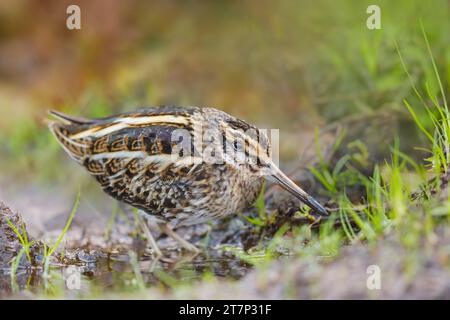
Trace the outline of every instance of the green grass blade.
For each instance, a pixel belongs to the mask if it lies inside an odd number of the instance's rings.
[[[445,94],[440,76],[437,68],[430,44],[423,25],[422,20],[420,20],[420,24],[423,36],[425,40],[427,48],[433,68],[441,93],[443,100],[444,106],[447,114],[449,112]]]
[[[72,210],[70,215],[62,232],[55,243],[53,247],[50,248],[47,254],[48,257],[52,255],[59,246],[61,242],[65,236],[71,224],[76,211],[77,211],[79,205],[80,199],[80,190],[79,190]]]
[[[415,122],[419,128],[427,137],[432,143],[434,140],[433,136],[426,130],[413,108],[411,107],[406,99],[404,99],[404,102],[409,111],[413,118]]]

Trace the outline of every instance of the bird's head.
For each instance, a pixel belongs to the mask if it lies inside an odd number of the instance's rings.
[[[271,145],[267,135],[267,130],[262,130],[241,120],[224,113],[219,123],[223,137],[224,145],[224,152],[227,162],[231,162],[240,167],[256,175],[263,176],[279,185],[321,215],[328,215],[327,210],[316,200],[296,184],[287,176],[283,173],[273,161]]]

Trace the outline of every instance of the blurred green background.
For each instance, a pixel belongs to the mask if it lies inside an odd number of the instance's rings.
[[[69,171],[74,167],[50,135],[42,120],[47,117],[46,109],[55,109],[87,117],[103,116],[144,106],[164,104],[214,106],[263,127],[279,128],[281,133],[281,158],[295,161],[299,149],[310,142],[315,128],[351,117],[366,117],[378,112],[408,115],[402,100],[407,97],[414,103],[411,86],[401,65],[395,45],[397,40],[414,80],[421,89],[428,81],[432,91],[438,89],[420,28],[420,18],[428,35],[439,70],[447,88],[450,81],[450,22],[449,1],[442,0],[426,1],[231,1],[127,1],[111,0],[79,1],[29,1],[19,0],[0,3],[0,186],[40,181],[55,184],[77,175]],[[66,7],[77,3],[81,9],[81,30],[67,30],[66,25]],[[377,4],[381,7],[382,30],[369,30],[366,26],[368,4]]]

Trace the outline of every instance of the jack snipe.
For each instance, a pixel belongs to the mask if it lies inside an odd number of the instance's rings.
[[[264,132],[245,122],[213,108],[181,107],[161,107],[140,110],[100,119],[86,119],[68,116],[55,111],[49,112],[59,120],[49,122],[49,127],[65,151],[97,180],[105,192],[114,198],[129,204],[154,217],[162,231],[176,240],[189,250],[198,251],[195,247],[176,234],[172,229],[180,226],[196,224],[235,213],[251,205],[257,197],[262,186],[264,175],[272,179],[321,215],[327,215],[326,210],[315,200],[283,174],[270,158],[270,145]],[[147,236],[157,254],[161,254],[145,223]]]

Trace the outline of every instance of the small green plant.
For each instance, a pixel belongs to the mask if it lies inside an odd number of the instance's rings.
[[[135,282],[137,287],[140,291],[144,291],[146,287],[145,286],[145,282],[142,275],[141,271],[139,267],[138,258],[136,252],[130,250],[128,254],[130,259],[130,263],[132,267],[135,279]]]
[[[255,201],[254,206],[257,210],[258,216],[254,217],[242,215],[246,221],[247,220],[250,223],[254,225],[259,227],[263,227],[267,224],[268,220],[268,216],[266,211],[265,198],[265,190],[266,182],[264,181],[260,192],[256,200]]]
[[[367,148],[363,142],[359,140],[355,140],[347,144],[346,147],[349,151],[348,153],[339,158],[337,162],[333,165],[326,161],[322,153],[318,136],[318,132],[316,129],[315,137],[316,153],[318,160],[317,166],[310,166],[309,169],[314,176],[325,188],[329,195],[336,200],[338,199],[343,187],[350,186],[359,185],[363,183],[365,178],[355,166],[365,167],[369,165],[368,161],[369,155]],[[346,133],[344,131],[340,133],[332,147],[332,155],[341,147]]]
[[[351,241],[361,237],[362,236],[370,242],[374,242],[377,237],[376,233],[372,226],[370,220],[363,219],[360,214],[356,212],[353,208],[352,204],[345,195],[343,196],[340,203],[340,214],[342,225],[347,236]],[[350,222],[350,220],[354,222],[361,232],[357,235],[356,235]]]
[[[267,215],[265,201],[265,188],[266,182],[264,181],[259,195],[255,202],[255,207],[257,208],[259,219],[262,221],[266,221],[267,219]]]
[[[429,41],[422,22],[420,21],[422,34],[425,41],[435,78],[438,84],[440,94],[442,99],[440,104],[438,97],[432,91],[430,87],[430,81],[425,81],[426,98],[421,94],[414,81],[407,67],[398,45],[396,47],[403,69],[407,75],[414,92],[416,96],[423,106],[426,112],[427,120],[433,127],[428,129],[424,121],[410,104],[407,99],[404,99],[404,103],[411,115],[418,128],[422,131],[431,144],[431,149],[427,150],[431,155],[427,160],[438,175],[443,172],[447,173],[450,160],[450,116],[445,93],[443,86],[430,45]],[[427,97],[431,103],[431,107],[426,100]]]
[[[377,164],[374,168],[373,177],[366,183],[367,205],[363,210],[366,215],[370,221],[374,230],[378,234],[382,234],[388,224],[388,218],[386,215],[387,192],[385,186],[382,185],[382,180],[379,167]]]
[[[67,221],[60,235],[52,246],[48,246],[48,245],[44,243],[44,278],[47,279],[48,277],[48,272],[50,260],[50,258],[58,248],[60,244],[64,238],[72,222],[74,216],[78,208],[80,200],[80,189],[77,194],[76,199],[71,212]]]
[[[6,217],[6,222],[11,228],[17,236],[22,246],[18,254],[12,259],[11,264],[10,276],[11,280],[11,285],[14,291],[17,291],[16,275],[23,255],[26,254],[28,261],[31,263],[30,247],[34,244],[34,241],[29,242],[28,235],[24,224],[22,221],[22,235],[19,231],[10,220]]]
[[[15,225],[7,218],[6,217],[6,221],[18,238],[22,246],[22,248],[26,254],[28,260],[31,264],[30,248],[34,243],[34,241],[30,242],[28,236],[24,223],[22,222],[21,228],[22,230],[22,235],[19,231]]]
[[[114,202],[111,214],[107,222],[107,224],[104,233],[104,238],[106,239],[110,239],[114,224],[116,220],[116,218],[118,214],[119,209],[118,204],[117,202]]]
[[[17,255],[17,256],[14,257],[12,261],[10,275],[11,283],[11,287],[12,287],[14,292],[18,291],[18,287],[16,279],[17,271],[19,267],[22,256],[26,253],[27,250],[25,246],[23,246]]]

